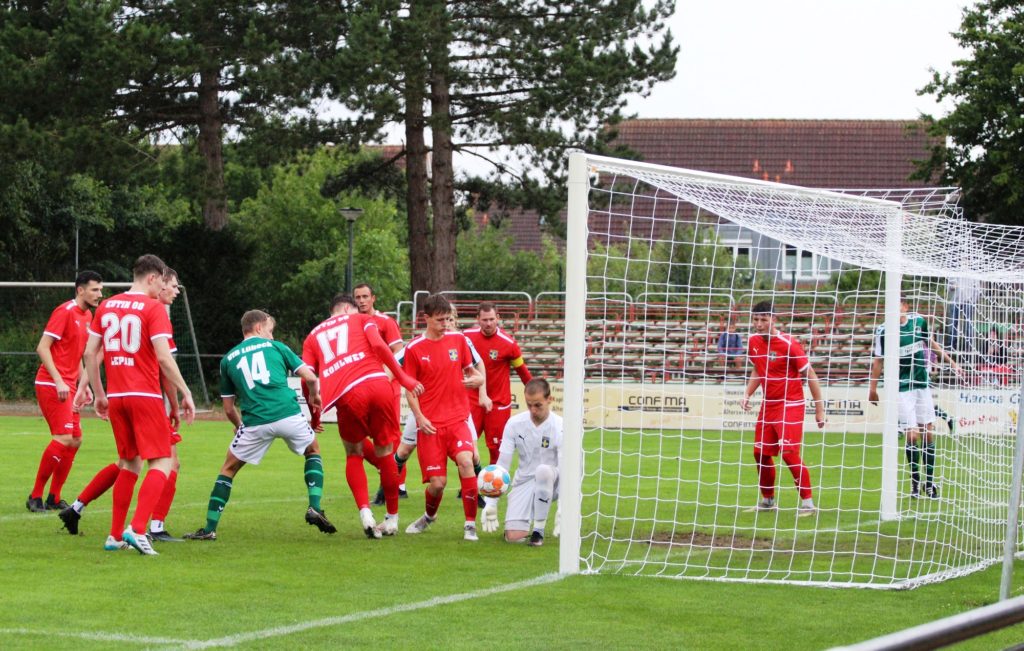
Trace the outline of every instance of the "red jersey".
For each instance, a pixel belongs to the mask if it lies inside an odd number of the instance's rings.
[[[365,380],[375,377],[387,378],[380,361],[374,353],[365,333],[368,328],[378,328],[374,316],[356,313],[337,315],[324,321],[313,329],[303,342],[302,359],[314,369],[320,380],[320,390],[324,411],[328,410],[347,392]]]
[[[97,310],[89,329],[90,336],[102,337],[108,397],[140,396],[162,398],[159,366],[152,341],[161,338],[171,339],[172,328],[165,306],[157,300],[142,293],[125,292],[106,299]]]
[[[474,365],[466,337],[460,332],[446,332],[440,340],[432,340],[424,336],[417,337],[405,348],[404,370],[424,386],[424,392],[419,398],[421,410],[436,428],[464,421],[469,417],[469,405],[463,384],[464,370]]]
[[[788,335],[779,333],[768,337],[761,335],[751,335],[748,346],[748,355],[761,380],[761,385],[765,400],[795,402],[803,402],[804,397],[802,372],[810,366],[810,362],[798,341]]]
[[[486,390],[495,407],[503,407],[511,404],[510,368],[515,360],[520,360],[522,353],[516,341],[499,327],[492,336],[485,336],[478,326],[464,331],[465,336],[469,338],[482,358],[486,373]]]
[[[50,348],[51,355],[58,373],[66,384],[73,389],[77,384],[80,373],[81,362],[88,337],[87,330],[93,315],[87,310],[80,309],[73,299],[54,309],[44,328],[44,334],[55,339]],[[55,380],[42,364],[36,374],[35,384],[52,386],[56,386]]]
[[[376,310],[371,316],[377,325],[381,336],[385,343],[390,348],[396,344],[403,343],[402,335],[398,326],[394,319],[387,315]]]

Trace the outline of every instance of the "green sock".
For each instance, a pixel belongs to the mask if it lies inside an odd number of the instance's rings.
[[[321,500],[323,492],[324,478],[321,455],[317,454],[313,454],[306,457],[304,469],[304,476],[308,493],[309,506],[317,511],[321,510]]]
[[[406,463],[408,459],[404,459],[399,456],[397,451],[394,456],[398,471],[400,472]]]
[[[232,478],[223,475],[219,475],[216,480],[210,499],[208,507],[206,531],[211,532],[216,531],[221,515],[228,501],[232,487]]]
[[[920,478],[919,469],[919,449],[916,443],[912,444],[908,444],[905,449],[907,460],[911,469],[912,484],[916,487],[919,483]]]
[[[926,474],[926,484],[930,486],[933,482],[935,461],[935,445],[933,441],[929,443],[926,443],[923,454]]]

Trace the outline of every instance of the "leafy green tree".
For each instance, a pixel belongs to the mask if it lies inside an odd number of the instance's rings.
[[[918,94],[935,96],[936,101],[952,100],[955,106],[948,115],[938,118],[924,115],[932,134],[943,138],[920,169],[919,178],[930,178],[939,173],[945,181],[957,184],[963,189],[963,206],[968,217],[975,220],[1005,224],[1024,225],[1024,114],[1021,110],[1021,98],[1024,93],[1024,2],[1009,0],[983,0],[964,10],[960,29],[953,34],[968,56],[954,62],[954,72],[945,74],[934,72],[932,80]]]
[[[354,228],[354,281],[374,285],[380,309],[391,309],[408,294],[407,258],[393,202],[354,195],[341,195],[336,199],[325,197],[321,191],[327,179],[337,176],[356,159],[336,150],[320,150],[312,154],[300,156],[296,162],[275,167],[270,182],[261,187],[253,198],[245,200],[233,221],[253,248],[252,257],[242,263],[250,272],[250,296],[257,296],[278,320],[283,333],[295,344],[314,325],[326,316],[330,297],[343,289],[348,255],[347,223],[338,211],[339,206],[359,207],[364,211]]]
[[[460,234],[458,240],[457,289],[468,291],[523,291],[535,296],[539,292],[561,290],[560,281],[565,268],[560,254],[551,238],[544,238],[540,252],[513,250],[511,237],[504,228],[484,227],[474,227]]]
[[[332,64],[340,77],[330,84],[333,97],[382,125],[394,123],[404,125],[410,269],[413,289],[435,291],[456,286],[456,239],[460,225],[456,216],[454,154],[460,152],[488,157],[493,149],[505,147],[552,179],[559,178],[567,147],[598,145],[606,125],[618,120],[628,94],[649,92],[654,83],[673,77],[677,50],[663,22],[675,9],[672,1],[588,0],[571,3],[553,0],[497,0],[487,3],[434,0],[404,4],[395,0],[375,0],[346,4],[351,12],[346,41]],[[542,184],[525,178],[520,182],[527,190],[539,190]],[[510,172],[496,159],[496,174]]]

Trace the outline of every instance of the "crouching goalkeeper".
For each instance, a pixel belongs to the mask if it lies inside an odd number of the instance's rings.
[[[505,521],[505,541],[517,543],[526,542],[532,546],[542,546],[547,519],[552,503],[558,496],[558,471],[563,433],[562,418],[551,411],[552,400],[550,386],[543,378],[533,378],[525,385],[525,400],[529,411],[511,417],[505,427],[499,450],[498,466],[509,469],[514,455],[518,451],[518,467],[509,493]],[[497,498],[487,498],[487,504],[483,512],[482,528],[486,532],[496,532],[498,527]],[[558,537],[559,529],[556,517],[553,535]]]

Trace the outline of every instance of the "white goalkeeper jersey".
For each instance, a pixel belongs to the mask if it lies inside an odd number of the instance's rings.
[[[554,412],[550,412],[548,418],[539,426],[534,425],[530,413],[526,411],[512,416],[506,425],[500,447],[498,464],[507,469],[511,463],[515,452],[519,453],[519,464],[512,485],[514,487],[534,479],[537,467],[542,464],[549,465],[557,469],[559,465],[563,435],[563,427],[562,418]]]

